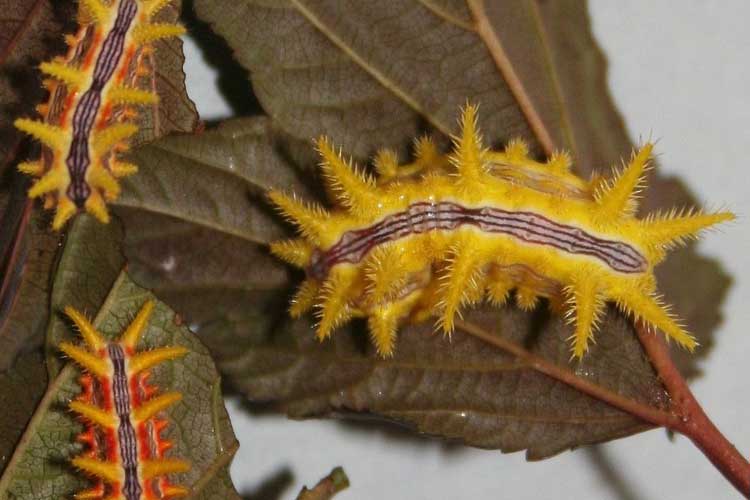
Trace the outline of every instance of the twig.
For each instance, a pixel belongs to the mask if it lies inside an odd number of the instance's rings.
[[[680,418],[669,428],[686,436],[695,444],[714,465],[740,492],[746,498],[750,498],[750,463],[719,430],[708,417],[698,402],[671,358],[669,351],[661,336],[650,331],[640,323],[636,327],[637,334],[655,369],[671,397],[672,410]]]
[[[337,493],[349,487],[349,481],[342,467],[336,467],[311,490],[304,486],[296,500],[329,500]]]

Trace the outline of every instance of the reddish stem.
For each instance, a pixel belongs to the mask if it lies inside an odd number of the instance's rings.
[[[513,355],[537,371],[571,386],[580,391],[654,425],[667,428],[687,436],[744,497],[750,499],[750,464],[713,424],[700,406],[673,362],[666,346],[660,336],[650,332],[641,324],[636,325],[637,334],[650,360],[671,398],[669,411],[664,411],[625,397],[612,390],[581,378],[567,368],[558,365],[532,353],[516,343],[487,331],[472,323],[457,321],[456,326],[463,331]]]
[[[750,498],[750,464],[719,430],[708,417],[698,402],[672,360],[667,347],[660,335],[651,332],[641,324],[637,324],[636,330],[642,344],[659,376],[671,397],[672,409],[680,418],[670,423],[667,427],[688,437],[714,465],[739,491],[746,498]]]

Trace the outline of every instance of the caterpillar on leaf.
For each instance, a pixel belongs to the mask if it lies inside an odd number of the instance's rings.
[[[188,351],[182,347],[163,347],[141,352],[136,352],[136,347],[145,329],[154,306],[153,302],[147,301],[118,341],[107,341],[81,313],[70,307],[64,310],[79,329],[86,345],[78,346],[64,341],[59,348],[86,371],[79,381],[83,389],[80,396],[70,403],[70,409],[79,415],[86,428],[77,438],[88,447],[85,452],[72,460],[74,466],[96,479],[96,484],[91,488],[77,494],[76,499],[98,499],[147,500],[166,499],[187,495],[188,489],[170,483],[165,475],[189,470],[188,461],[165,457],[165,453],[172,445],[160,435],[169,422],[158,414],[182,398],[180,393],[170,392],[159,395],[157,389],[148,382],[151,367],[162,362],[183,356]]]
[[[41,64],[39,69],[50,78],[45,84],[51,93],[48,102],[37,108],[43,119],[20,118],[15,121],[15,126],[40,141],[43,147],[39,160],[19,164],[19,171],[38,178],[28,192],[30,198],[45,197],[45,208],[56,208],[53,229],[59,229],[79,210],[85,210],[104,223],[110,221],[106,202],[116,199],[120,192],[118,179],[136,173],[137,167],[118,158],[128,147],[128,139],[138,131],[136,107],[158,103],[158,96],[153,92],[138,88],[139,81],[149,73],[144,61],[151,51],[150,43],[158,39],[180,35],[185,32],[181,25],[152,22],[153,18],[170,0],[79,0],[79,20],[81,27],[77,33],[66,37],[69,48],[66,55]]]
[[[512,140],[502,152],[485,149],[476,122],[477,107],[469,105],[463,110],[460,132],[449,155],[442,155],[428,138],[417,141],[414,162],[400,167],[394,152],[382,151],[375,159],[377,179],[358,169],[323,137],[316,141],[323,173],[336,207],[331,211],[276,191],[269,191],[270,199],[301,232],[298,238],[271,243],[273,254],[306,271],[307,277],[291,301],[290,314],[295,317],[316,308],[318,340],[327,339],[337,327],[355,317],[366,317],[372,339],[381,357],[393,355],[398,326],[405,321],[422,321],[437,313],[439,329],[449,335],[462,308],[488,298],[492,304],[503,305],[514,288],[517,305],[531,310],[542,296],[549,299],[552,310],[567,314],[575,324],[571,355],[580,359],[586,352],[606,302],[614,302],[620,310],[656,328],[690,351],[698,344],[674,318],[657,293],[653,268],[666,257],[667,251],[715,224],[733,219],[731,212],[672,211],[639,219],[635,215],[653,144],[645,144],[609,182],[597,177],[587,181],[570,172],[571,158],[565,153],[553,155],[545,164],[530,159],[524,141]]]

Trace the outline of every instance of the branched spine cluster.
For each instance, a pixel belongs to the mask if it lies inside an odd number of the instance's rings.
[[[596,177],[587,182],[570,172],[570,155],[560,152],[542,164],[531,159],[524,141],[512,140],[503,152],[485,149],[476,122],[476,107],[467,105],[461,117],[461,132],[454,140],[454,151],[444,157],[428,139],[418,140],[413,164],[399,166],[394,152],[379,152],[374,163],[380,178],[375,179],[344,158],[325,137],[317,141],[321,167],[336,206],[332,212],[273,190],[268,195],[284,216],[298,227],[301,237],[271,244],[272,253],[309,273],[293,299],[290,311],[296,317],[315,307],[318,320],[317,336],[321,341],[353,317],[366,317],[376,349],[383,357],[393,354],[398,326],[405,321],[420,321],[437,314],[437,326],[449,335],[461,310],[487,297],[494,305],[503,305],[514,288],[518,305],[526,310],[535,307],[540,297],[548,298],[553,310],[566,313],[575,324],[571,354],[579,359],[587,350],[606,302],[614,302],[622,311],[655,327],[687,349],[693,350],[698,343],[676,320],[657,294],[653,268],[665,258],[667,251],[706,228],[733,218],[731,212],[677,212],[636,219],[639,191],[643,190],[653,144],[645,144],[609,181]]]

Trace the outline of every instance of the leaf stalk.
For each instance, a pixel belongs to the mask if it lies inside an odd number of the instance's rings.
[[[710,420],[694,396],[672,360],[667,347],[660,336],[651,332],[639,321],[636,326],[636,332],[654,368],[670,396],[669,407],[664,409],[654,407],[626,397],[610,389],[580,377],[570,370],[534,354],[516,343],[494,334],[474,324],[458,320],[455,324],[457,328],[497,348],[512,354],[535,370],[651,424],[658,427],[663,427],[682,434],[689,438],[736,489],[746,498],[750,499],[750,464]]]

